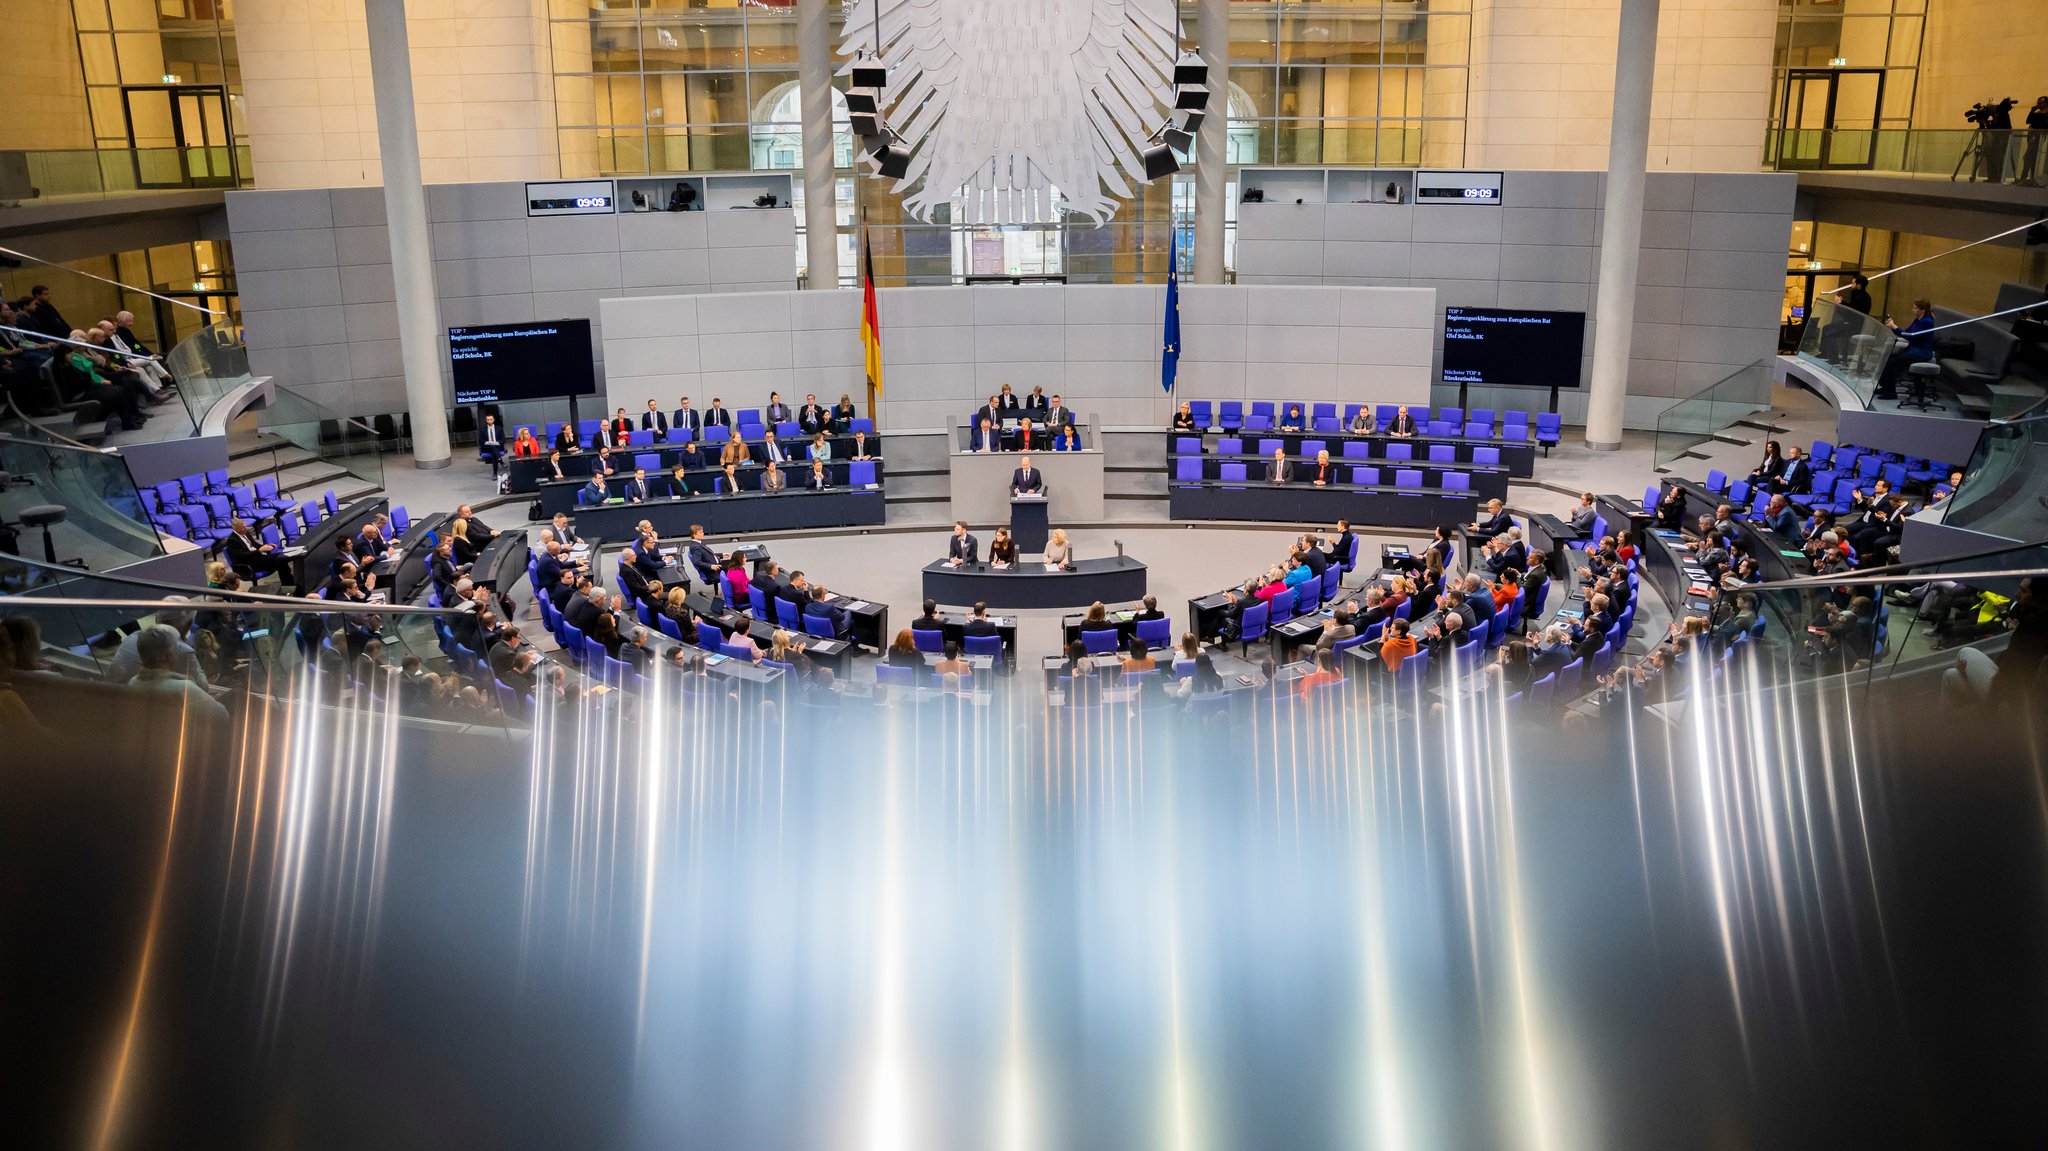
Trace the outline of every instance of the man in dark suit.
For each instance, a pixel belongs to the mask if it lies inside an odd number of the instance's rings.
[[[850,614],[843,608],[832,602],[828,597],[829,593],[821,586],[810,588],[811,602],[803,608],[803,613],[829,620],[832,626],[833,635],[838,638],[844,638],[850,633]]]
[[[556,512],[552,518],[550,525],[555,534],[555,538],[560,541],[565,549],[573,548],[578,541],[579,537],[573,528],[567,514],[562,512]]]
[[[652,491],[644,469],[636,469],[632,478],[627,480],[623,488],[624,497],[630,502],[645,502],[652,497]]]
[[[1044,413],[1043,423],[1056,434],[1061,427],[1074,422],[1074,413],[1063,405],[1062,397],[1058,394],[1053,394],[1050,398],[1050,402]]]
[[[1328,554],[1331,561],[1347,568],[1351,566],[1356,543],[1347,519],[1341,519],[1337,521]]]
[[[999,632],[998,626],[987,618],[988,605],[984,602],[978,602],[973,605],[972,614],[963,627],[963,636],[980,637],[997,636]]]
[[[274,545],[257,540],[246,521],[236,516],[230,523],[232,533],[223,544],[223,550],[230,567],[252,581],[268,574],[289,574],[294,584],[293,595],[303,594],[298,585],[299,576],[294,565],[287,559],[277,554],[278,549]]]
[[[692,524],[685,553],[691,566],[696,572],[701,582],[715,587],[717,583],[718,557],[705,541],[705,530],[702,524]]]
[[[670,424],[667,414],[658,409],[657,401],[650,398],[647,403],[647,409],[640,418],[640,431],[653,431],[656,442],[667,442]]]
[[[601,505],[611,498],[611,494],[607,486],[604,474],[600,472],[594,472],[589,480],[578,492],[578,502],[580,506],[592,506]]]
[[[1321,579],[1329,567],[1328,558],[1316,544],[1314,536],[1305,537],[1302,550],[1302,560],[1316,579]]]
[[[997,395],[990,395],[986,404],[975,412],[975,422],[977,426],[985,421],[999,428],[1004,418],[1004,414]]]
[[[949,540],[947,556],[948,567],[973,566],[977,562],[978,552],[978,540],[970,534],[965,521],[956,521],[953,527],[953,533]]]
[[[1512,520],[1500,499],[1490,499],[1486,508],[1488,514],[1474,524],[1470,530],[1471,536],[1488,539],[1505,532],[1512,526]]]
[[[677,434],[678,442],[695,442],[699,437],[703,424],[701,414],[692,407],[689,397],[683,395],[679,402],[679,407],[670,416],[670,425]]]
[[[536,576],[541,594],[548,596],[551,603],[557,602],[556,591],[565,580],[565,563],[559,541],[550,541],[544,552],[536,561]]]
[[[992,421],[985,417],[978,417],[975,428],[971,434],[969,451],[974,452],[989,452],[1001,450],[1001,435]]]
[[[1035,495],[1043,493],[1044,487],[1042,474],[1033,467],[1030,455],[1026,454],[1020,457],[1019,465],[1013,472],[1011,490],[1013,495]]]
[[[832,421],[829,411],[818,403],[815,394],[807,394],[805,404],[798,411],[798,423],[805,434],[812,435],[830,430]]]
[[[569,599],[562,611],[565,622],[588,635],[593,629],[596,618],[606,610],[602,589],[595,584],[591,584]]]
[[[514,685],[513,667],[522,648],[522,636],[517,626],[507,626],[499,636],[496,643],[492,644],[487,655],[487,661],[494,676],[510,685]]]
[[[483,425],[479,430],[479,451],[491,464],[494,477],[498,472],[507,448],[502,431],[498,426],[495,414],[485,412]]]
[[[1166,615],[1158,606],[1156,596],[1148,594],[1143,598],[1140,610],[1134,613],[1133,620],[1137,622],[1165,619]]]
[[[1786,449],[1786,458],[1778,477],[1769,484],[1775,491],[1787,494],[1801,494],[1810,492],[1812,484],[1812,465],[1803,457],[1801,448],[1795,445]]]
[[[789,406],[781,400],[779,392],[771,391],[769,402],[764,409],[764,418],[770,425],[791,421],[792,415]]]
[[[722,407],[720,398],[714,396],[708,408],[703,417],[703,427],[708,428],[718,427],[729,428],[732,424],[732,414]]]
[[[1389,420],[1385,431],[1387,435],[1399,437],[1411,437],[1417,432],[1416,422],[1409,412],[1407,405],[1401,405],[1394,416]]]
[[[1284,449],[1276,449],[1273,457],[1268,466],[1267,478],[1268,482],[1277,483],[1287,483],[1292,477],[1292,466],[1286,458]]]
[[[806,489],[814,491],[822,491],[827,490],[832,486],[829,468],[825,461],[821,459],[812,461],[809,474],[806,483]]]
[[[356,550],[360,563],[367,565],[376,563],[384,559],[391,546],[384,537],[381,529],[374,520],[363,526],[358,535]]]
[[[629,446],[634,424],[622,406],[617,411],[614,417],[601,426],[599,446],[615,448],[624,448]]]

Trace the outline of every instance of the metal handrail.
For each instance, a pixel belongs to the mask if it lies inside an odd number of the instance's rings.
[[[7,556],[0,562],[45,571],[63,579],[76,580],[82,578],[143,588],[197,599],[203,597],[211,601],[243,603],[253,607],[287,608],[298,611],[383,613],[400,612],[411,614],[444,615],[460,614],[462,609],[425,607],[390,604],[360,604],[347,601],[318,600],[303,596],[195,587],[110,573],[92,572],[22,556]],[[84,599],[36,596],[31,594],[8,597],[0,602],[32,602],[39,605],[179,607],[179,601]]]

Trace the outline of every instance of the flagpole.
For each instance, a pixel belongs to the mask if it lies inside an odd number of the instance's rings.
[[[865,316],[865,301],[867,292],[875,290],[872,280],[872,257],[865,215],[865,206],[861,205],[858,229],[860,250],[857,254],[859,277],[863,282],[862,289],[863,316]],[[871,421],[876,421],[876,391],[873,376],[864,369],[867,418]]]

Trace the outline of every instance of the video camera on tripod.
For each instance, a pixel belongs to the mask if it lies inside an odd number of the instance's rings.
[[[2012,128],[2011,110],[2018,104],[2016,98],[2009,97],[1995,103],[1975,103],[1964,114],[1966,120],[1981,129],[2008,130]]]

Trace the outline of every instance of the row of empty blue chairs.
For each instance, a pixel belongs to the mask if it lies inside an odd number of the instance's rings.
[[[1225,460],[1218,465],[1215,482],[1226,484],[1247,483],[1267,478],[1262,464],[1256,474],[1249,472],[1247,463]],[[1386,486],[1387,478],[1380,467],[1359,465],[1338,472],[1339,481],[1362,486]],[[1192,484],[1205,482],[1203,457],[1183,456],[1176,460],[1174,482]],[[1398,489],[1424,490],[1424,470],[1415,468],[1391,469],[1391,486]],[[1438,472],[1438,491],[1470,491],[1472,486],[1470,473],[1443,470]],[[1294,482],[1304,482],[1297,463]]]
[[[279,546],[296,542],[304,528],[308,528],[339,512],[339,502],[333,489],[302,505],[279,489],[275,477],[263,476],[250,485],[231,485],[225,468],[138,489],[144,512],[159,531],[213,549],[232,534],[231,521],[238,517],[261,529],[266,540]]]
[[[1532,440],[1547,447],[1561,439],[1561,415],[1552,413],[1519,411],[1446,406],[1431,414],[1425,406],[1410,405],[1410,414],[1422,435],[1496,438],[1525,442]],[[1293,401],[1223,401],[1192,400],[1188,405],[1198,428],[1226,430],[1268,431],[1280,428],[1290,407],[1302,407],[1301,430],[1323,433],[1342,433],[1348,428],[1359,410],[1367,405],[1324,403],[1303,404]],[[1399,404],[1373,404],[1377,428],[1383,430],[1397,416]]]
[[[1185,436],[1174,439],[1174,454],[1182,457],[1205,454],[1220,457],[1252,456],[1269,460],[1275,452],[1285,448],[1285,441],[1275,438],[1246,439],[1233,436],[1218,437],[1214,452],[1205,452],[1204,442],[1198,437]],[[1417,460],[1416,444],[1352,439],[1339,441],[1333,459],[1346,461],[1376,459],[1397,462]],[[1464,448],[1466,460],[1457,459],[1461,445],[1438,443],[1424,446],[1422,458],[1431,463],[1466,463],[1480,467],[1497,467],[1501,465],[1501,448],[1491,445],[1471,445]],[[1330,442],[1305,438],[1293,458],[1312,461],[1320,452],[1330,450]]]
[[[1894,492],[1903,492],[1910,483],[1926,488],[1932,495],[1947,491],[1946,479],[1956,466],[1944,461],[1873,450],[1846,444],[1838,448],[1825,441],[1815,441],[1807,457],[1814,471],[1810,492],[1792,496],[1797,503],[1843,512],[1851,508],[1853,491],[1871,486],[1879,477],[1887,481]],[[1730,481],[1728,474],[1718,469],[1709,470],[1704,486],[1709,493],[1726,498],[1739,509],[1755,505],[1748,479]]]

